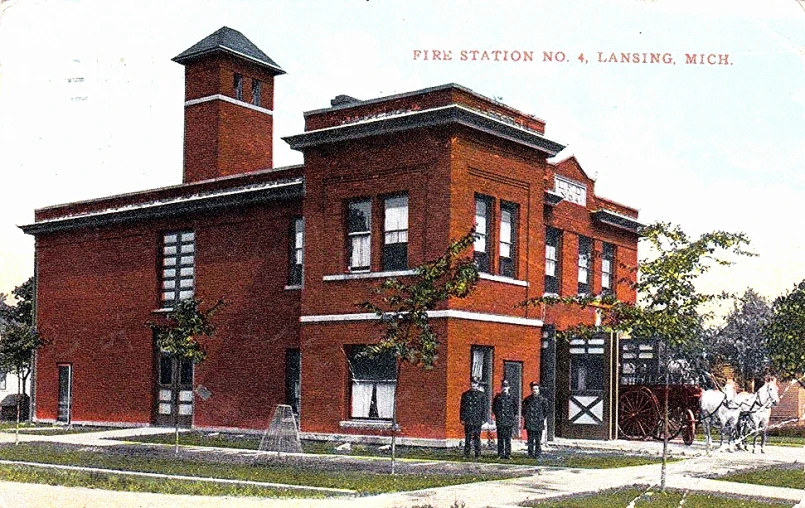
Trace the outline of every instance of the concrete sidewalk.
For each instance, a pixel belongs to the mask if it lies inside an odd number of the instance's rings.
[[[533,471],[530,475],[514,479],[437,488],[419,491],[360,497],[324,499],[273,499],[231,498],[115,492],[41,485],[0,482],[0,508],[12,507],[105,508],[111,506],[125,508],[142,508],[164,506],[182,508],[233,507],[244,508],[321,506],[327,508],[355,507],[408,508],[419,505],[450,508],[456,500],[465,503],[466,508],[511,507],[528,500],[542,499],[630,486],[635,484],[652,485],[660,481],[660,465],[643,466],[603,470],[591,470],[518,466]],[[670,446],[671,456],[685,459],[668,464],[667,486],[679,489],[723,493],[779,500],[793,504],[802,498],[803,492],[798,490],[734,483],[708,479],[705,475],[719,475],[743,469],[784,464],[802,463],[805,456],[802,448],[768,446],[766,454],[714,451],[708,456],[700,442],[689,447],[673,442]],[[144,427],[54,436],[20,435],[21,441],[48,441],[90,446],[105,446],[122,444],[128,436],[170,433],[174,429]],[[552,448],[577,448],[581,451],[606,451],[639,452],[660,455],[663,443],[657,442],[560,440],[548,445],[546,451]],[[14,434],[0,433],[0,442],[14,441]],[[216,449],[193,448],[196,453],[222,453]],[[225,453],[251,454],[254,452],[229,450]]]

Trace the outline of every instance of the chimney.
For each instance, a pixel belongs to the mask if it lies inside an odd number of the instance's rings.
[[[274,77],[286,73],[276,63],[239,32],[227,27],[223,27],[172,59],[185,66],[185,106],[183,183],[187,183],[271,168],[273,163],[272,153]]]

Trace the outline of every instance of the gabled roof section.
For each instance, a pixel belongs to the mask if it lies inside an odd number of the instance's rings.
[[[270,70],[277,75],[286,73],[282,68],[239,31],[224,26],[215,32],[176,56],[172,60],[180,64],[184,64],[193,60],[219,52],[226,53],[246,59]]]
[[[558,168],[560,176],[566,176],[572,178],[578,179],[577,175],[566,175],[560,170],[569,170],[578,172],[584,179],[595,183],[595,179],[590,177],[582,167],[575,155],[571,154],[568,157],[553,161],[548,161],[553,168]]]

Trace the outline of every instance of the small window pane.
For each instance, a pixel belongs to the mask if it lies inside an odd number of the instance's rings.
[[[194,268],[192,267],[189,267],[185,268],[181,268],[180,273],[181,276],[193,276],[194,274]]]
[[[166,255],[173,255],[177,253],[177,248],[174,244],[173,246],[165,246],[163,249],[163,254]]]
[[[191,385],[193,378],[193,365],[192,361],[186,360],[181,360],[180,377],[180,384],[187,385]],[[185,397],[179,400],[192,400],[192,393],[188,390],[184,390],[180,393]]]
[[[408,227],[408,196],[399,196],[385,199],[385,232],[400,231],[407,231]]]
[[[182,256],[181,259],[181,265],[192,265],[194,262],[194,256]]]
[[[165,234],[163,238],[163,242],[166,244],[171,243],[176,243],[177,241],[177,234]]]
[[[370,266],[370,235],[351,236],[351,242],[352,248],[351,252],[350,267],[354,269],[368,269]]]
[[[175,280],[166,280],[164,281],[163,282],[163,288],[166,289],[174,289],[176,284]]]
[[[371,231],[371,200],[363,200],[349,203],[348,218],[348,232],[351,233],[367,232]]]
[[[186,253],[193,253],[195,249],[194,250],[194,245],[195,244],[192,243],[188,244],[182,244],[181,249],[181,253],[185,254]]]
[[[193,287],[193,279],[181,279],[180,282],[180,287],[183,288]]]
[[[195,237],[194,232],[186,232],[181,235],[181,239],[183,243],[184,242],[194,241]]]
[[[160,384],[164,385],[168,385],[172,383],[173,369],[173,361],[171,357],[166,355],[162,355],[160,359]]]
[[[194,294],[194,291],[190,290],[184,290],[179,292],[179,299],[182,300],[192,298]]]
[[[175,298],[175,294],[173,291],[167,292],[163,292],[163,300],[174,300]]]
[[[175,257],[167,257],[163,259],[163,265],[166,266],[175,266],[177,262],[177,258]]]

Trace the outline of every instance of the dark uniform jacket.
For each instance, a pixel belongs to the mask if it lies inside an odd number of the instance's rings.
[[[516,424],[517,410],[516,400],[511,393],[508,394],[501,392],[494,397],[492,409],[495,416],[497,427],[511,427]]]
[[[523,416],[526,430],[541,430],[544,426],[544,421],[549,411],[547,399],[541,394],[537,395],[531,394],[523,400]]]
[[[484,423],[486,418],[487,397],[485,393],[479,390],[470,389],[463,393],[461,398],[460,413],[460,420],[464,422],[464,425],[473,426],[480,426]]]

